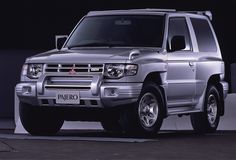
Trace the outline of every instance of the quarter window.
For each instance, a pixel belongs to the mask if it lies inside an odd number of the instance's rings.
[[[207,20],[203,19],[191,18],[191,20],[195,33],[198,45],[199,51],[200,52],[216,52],[217,50],[216,42],[211,29]]]

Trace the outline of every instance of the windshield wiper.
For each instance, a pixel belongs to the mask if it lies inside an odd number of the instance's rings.
[[[90,43],[80,44],[68,46],[68,49],[80,47],[110,47],[119,46],[123,44],[121,43],[112,43],[98,42],[92,42],[94,43]]]

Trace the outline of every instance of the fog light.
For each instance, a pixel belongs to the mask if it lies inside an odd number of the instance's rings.
[[[105,88],[104,93],[106,97],[117,97],[118,95],[118,89],[116,88]]]
[[[31,87],[29,86],[24,86],[22,89],[22,94],[26,95],[31,94]]]

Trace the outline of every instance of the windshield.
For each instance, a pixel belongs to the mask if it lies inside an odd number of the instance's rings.
[[[85,17],[82,21],[78,26],[68,41],[65,47],[72,49],[78,47],[94,47],[98,46],[117,47],[162,47],[164,27],[164,16],[138,15],[131,15],[129,16],[117,15],[115,16],[103,16]]]

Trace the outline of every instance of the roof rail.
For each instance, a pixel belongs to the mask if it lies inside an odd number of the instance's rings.
[[[126,11],[131,12],[140,12],[138,11],[147,12],[176,12],[176,10],[174,9],[157,9],[151,8],[147,8],[145,9],[135,9],[121,10],[112,10],[98,11],[92,11],[88,12],[88,15],[90,15],[98,13],[103,13],[118,12],[128,12]]]
[[[120,10],[114,10],[98,11],[92,11],[88,12],[88,15],[90,15],[98,13],[104,13],[119,12],[128,12],[126,11],[133,12],[140,12],[138,11],[145,12],[172,12],[187,13],[197,14],[207,16],[211,21],[212,19],[212,15],[211,11],[177,11],[174,9],[159,9],[151,8],[148,8],[144,9],[136,9]]]
[[[129,11],[140,11],[153,12],[174,12],[177,10],[173,9],[162,9],[150,8],[147,8],[143,9],[129,9]]]
[[[190,13],[202,15],[207,16],[212,22],[212,17],[213,19],[211,11],[178,11],[181,12]]]

